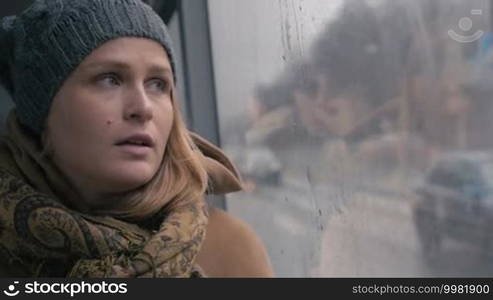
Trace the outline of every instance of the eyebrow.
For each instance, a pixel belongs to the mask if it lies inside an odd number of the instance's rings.
[[[83,70],[100,69],[109,68],[113,68],[123,70],[127,70],[131,68],[128,64],[121,61],[117,61],[115,60],[113,61],[93,62],[81,66]],[[151,73],[159,73],[164,74],[170,76],[172,76],[172,72],[170,68],[166,66],[159,64],[152,64],[149,69]]]

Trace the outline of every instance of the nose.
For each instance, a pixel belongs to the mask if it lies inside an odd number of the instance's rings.
[[[132,121],[142,123],[144,123],[152,119],[153,115],[152,104],[143,87],[139,88],[136,87],[129,91],[126,97],[124,107],[124,119],[128,121]]]

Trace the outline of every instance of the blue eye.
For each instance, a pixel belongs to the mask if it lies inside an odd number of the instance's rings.
[[[102,84],[103,86],[110,87],[119,86],[121,83],[121,81],[117,74],[112,73],[108,73],[101,76],[98,80],[98,82]]]
[[[148,84],[149,88],[154,91],[159,92],[167,92],[169,87],[169,85],[167,81],[162,79],[156,78],[151,80],[150,81]]]

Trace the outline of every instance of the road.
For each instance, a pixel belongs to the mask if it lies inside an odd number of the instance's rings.
[[[344,187],[314,187],[307,183],[286,184],[281,187],[260,187],[253,193],[242,193],[228,199],[228,209],[251,224],[266,244],[277,275],[283,277],[468,277],[493,275],[493,265],[480,256],[474,246],[450,240],[444,243],[442,254],[433,264],[426,263],[422,255],[420,242],[418,238],[412,216],[413,198],[412,194]]]

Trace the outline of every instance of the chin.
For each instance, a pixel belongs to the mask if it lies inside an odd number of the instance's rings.
[[[149,166],[132,166],[134,167],[121,168],[114,170],[113,175],[110,175],[111,186],[113,186],[120,192],[130,191],[141,187],[146,184],[150,182],[158,169],[152,168]]]

